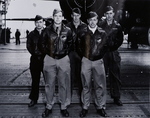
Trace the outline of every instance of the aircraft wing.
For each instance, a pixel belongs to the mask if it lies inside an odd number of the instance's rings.
[[[45,1],[60,1],[58,0],[42,0]]]
[[[35,18],[6,18],[8,19],[4,19],[2,20],[13,21],[34,21]],[[49,18],[45,18],[44,17],[45,21],[50,20],[52,20],[52,17],[47,17]]]
[[[10,18],[6,19],[2,19],[4,20],[11,21],[34,21],[34,18]]]

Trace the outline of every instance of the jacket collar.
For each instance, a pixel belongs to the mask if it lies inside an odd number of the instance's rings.
[[[47,28],[51,30],[55,31],[54,24],[52,24],[47,27]],[[65,28],[66,27],[62,22],[61,29],[61,30]]]
[[[105,18],[105,22],[108,26],[112,26],[116,25],[116,21],[114,20],[113,19],[112,24],[108,24],[107,20]]]
[[[34,29],[34,32],[36,32],[40,34],[41,34],[44,29],[44,27],[40,30],[42,31],[37,30],[37,28]]]
[[[80,20],[80,25],[79,23],[78,27],[81,25],[86,24]],[[75,27],[74,23],[73,22],[72,20],[71,25]]]

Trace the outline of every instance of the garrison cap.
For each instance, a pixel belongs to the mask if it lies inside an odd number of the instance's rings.
[[[90,11],[88,14],[87,18],[89,19],[94,17],[98,17],[97,13],[93,11]]]
[[[38,15],[36,15],[34,21],[37,21],[43,19],[44,21],[44,18],[42,16]]]
[[[72,14],[74,12],[78,14],[81,14],[81,10],[78,8],[73,8],[72,10]]]
[[[58,13],[61,12],[63,13],[64,12],[60,9],[54,9],[53,12],[53,16]]]
[[[105,8],[105,12],[113,10],[111,11],[115,11],[114,10],[112,6],[108,6]]]

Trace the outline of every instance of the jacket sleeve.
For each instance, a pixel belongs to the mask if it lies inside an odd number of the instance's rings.
[[[77,34],[77,39],[75,43],[76,43],[76,50],[78,54],[82,59],[83,55],[83,51],[82,53],[83,50],[81,49],[85,47],[83,47],[84,45],[84,43],[83,45],[84,41],[87,31],[87,26],[86,26],[82,27],[82,28]]]
[[[121,45],[123,41],[123,34],[122,29],[120,25],[116,26],[118,27],[112,29],[108,36],[109,41],[108,45],[109,44],[110,51],[114,51],[118,49]]]
[[[46,30],[44,30],[41,35],[40,37],[39,44],[38,43],[40,51],[44,54],[46,54],[46,50],[47,38]]]
[[[34,54],[33,45],[32,37],[32,33],[33,32],[29,33],[28,38],[27,36],[26,47],[27,49],[32,56]]]
[[[75,45],[76,47],[75,43],[77,36],[76,38],[76,34],[72,28],[71,22],[69,22],[66,26],[70,28],[71,32],[71,37],[72,43],[71,44],[70,51],[75,51],[76,48]],[[69,35],[70,35],[70,34],[69,33]]]
[[[69,30],[68,33],[67,39],[68,37],[67,41],[68,39],[67,44],[67,54],[69,54],[74,47],[74,44],[72,32],[73,31]]]

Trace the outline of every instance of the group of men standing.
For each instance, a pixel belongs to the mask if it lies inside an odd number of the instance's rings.
[[[46,117],[52,113],[52,109],[55,102],[55,83],[57,78],[58,86],[58,91],[61,113],[65,117],[69,117],[69,113],[67,109],[71,102],[72,91],[74,86],[77,85],[78,89],[78,94],[80,98],[82,105],[82,110],[79,115],[84,118],[87,115],[91,97],[92,89],[94,86],[94,100],[96,105],[97,113],[105,118],[107,115],[105,111],[106,107],[106,97],[107,93],[106,86],[106,72],[109,73],[111,97],[114,99],[114,103],[122,107],[122,103],[120,100],[120,87],[121,83],[120,78],[120,63],[121,59],[117,50],[123,41],[123,35],[121,27],[114,19],[115,14],[113,9],[110,5],[106,7],[105,15],[106,19],[100,22],[97,13],[92,11],[88,13],[87,18],[87,24],[80,20],[81,16],[81,12],[79,8],[73,8],[71,16],[73,20],[66,25],[62,23],[63,17],[63,12],[59,9],[54,9],[53,14],[53,23],[48,26],[44,29],[44,20],[41,16],[37,15],[35,18],[35,29],[28,34],[27,41],[27,48],[31,55],[30,62],[30,70],[32,78],[32,85],[31,92],[29,96],[30,100],[29,107],[33,106],[37,103],[39,95],[39,85],[41,72],[43,72],[45,83],[46,107],[43,113],[42,112],[42,117]]]

